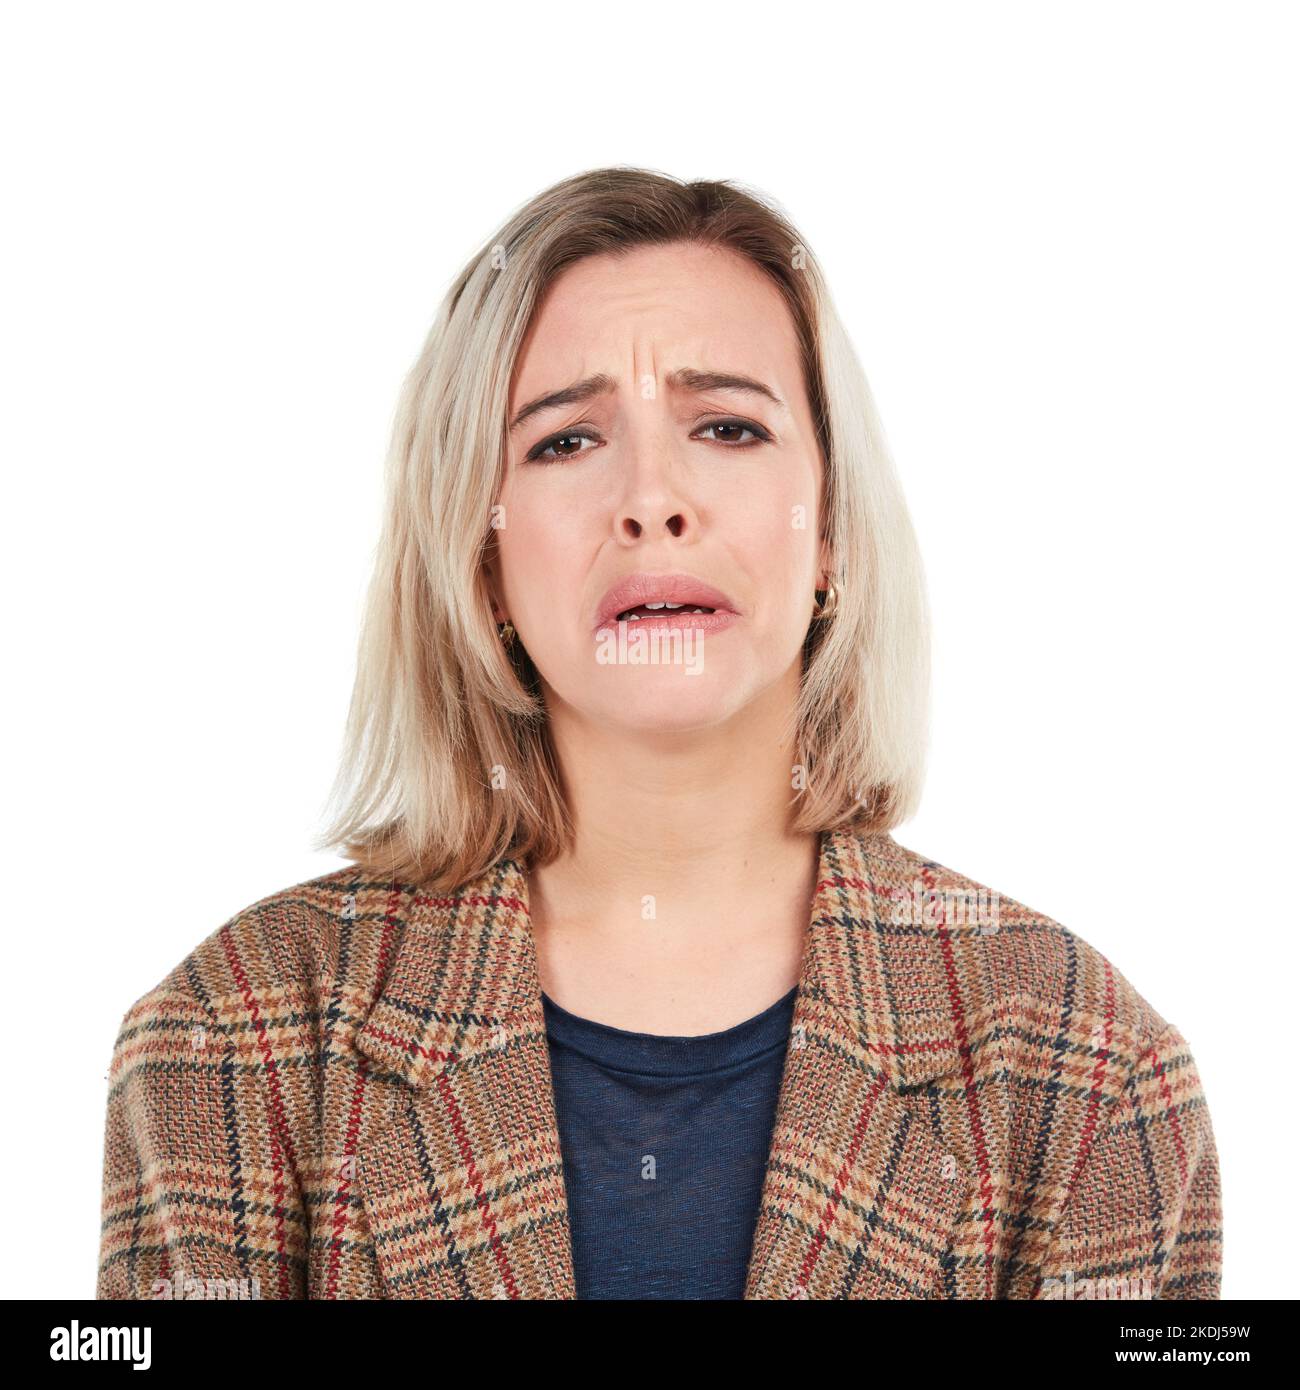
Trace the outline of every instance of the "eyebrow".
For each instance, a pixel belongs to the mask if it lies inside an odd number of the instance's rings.
[[[669,373],[666,380],[670,387],[697,393],[722,390],[758,395],[784,410],[786,405],[773,390],[761,381],[742,374],[682,368]],[[512,432],[536,414],[551,409],[584,402],[613,391],[616,387],[614,379],[606,373],[600,373],[537,398],[521,408],[509,426]]]

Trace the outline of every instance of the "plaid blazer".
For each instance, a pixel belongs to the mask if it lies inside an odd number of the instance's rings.
[[[126,1013],[113,1055],[107,1111],[98,1298],[235,1297],[338,1299],[573,1299],[570,1231],[524,868],[506,858],[450,897],[346,868],[273,894],[233,916]],[[1004,898],[996,914],[952,911],[988,890],[880,836],[837,831],[821,836],[820,867],[747,1277],[747,1299],[1217,1298],[1221,1287],[1220,1176],[1210,1118],[1189,1046],[1101,955],[1057,923]]]

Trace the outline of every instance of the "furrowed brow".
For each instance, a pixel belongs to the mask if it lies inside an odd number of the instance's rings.
[[[607,393],[615,389],[615,382],[609,375],[601,373],[537,398],[525,405],[516,415],[510,425],[511,432],[516,430],[531,417],[545,410],[581,403]]]
[[[725,390],[762,396],[783,410],[787,409],[785,404],[775,392],[761,381],[741,374],[711,371],[706,372],[685,368],[668,373],[668,384],[687,391],[698,392]]]

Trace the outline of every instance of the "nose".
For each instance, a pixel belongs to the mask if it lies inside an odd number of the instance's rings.
[[[680,486],[680,471],[675,465],[671,441],[656,431],[651,431],[649,436],[637,442],[628,461],[628,483],[615,517],[615,530],[618,540],[625,545],[668,537],[678,540],[691,539],[699,529],[698,515]]]
[[[618,527],[620,537],[628,541],[637,541],[646,536],[652,537],[658,534],[666,534],[679,539],[689,530],[686,509],[680,508],[665,516],[666,507],[651,507],[641,509],[624,511],[619,518]]]

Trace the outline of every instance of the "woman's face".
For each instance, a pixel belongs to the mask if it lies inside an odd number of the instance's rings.
[[[801,649],[830,558],[819,545],[822,469],[793,320],[774,284],[749,261],[730,251],[678,244],[584,259],[553,281],[523,345],[511,387],[507,471],[497,519],[498,552],[488,569],[499,618],[509,617],[542,677],[548,708],[626,731],[681,731],[716,726],[779,685],[791,699],[798,689]]]

